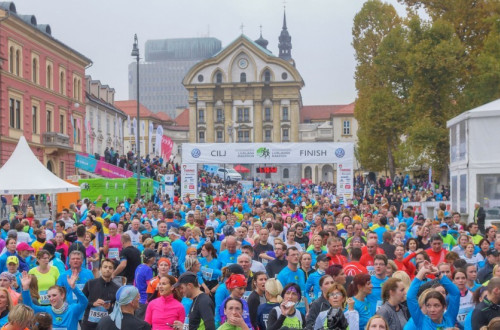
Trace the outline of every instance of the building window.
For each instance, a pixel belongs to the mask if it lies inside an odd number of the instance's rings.
[[[9,49],[9,72],[14,74],[14,62],[15,50],[13,46],[12,45]]]
[[[77,85],[77,100],[81,101],[81,96],[82,98],[81,92],[82,88],[81,84],[81,80],[79,79],[78,78]]]
[[[284,128],[283,131],[283,141],[289,141],[289,130],[288,128]]]
[[[223,131],[221,130],[217,130],[216,133],[216,142],[223,142]]]
[[[221,82],[222,84],[222,73],[218,72],[216,75],[216,83],[220,84]]]
[[[216,111],[216,122],[221,123],[224,121],[224,116],[223,109],[219,108],[217,108]]]
[[[283,179],[288,179],[289,177],[289,169],[287,168],[286,167],[283,171]]]
[[[272,131],[269,129],[264,130],[265,134],[264,138],[265,142],[269,142],[272,141]]]
[[[238,131],[238,142],[250,142],[250,131],[246,130],[244,131]]]
[[[16,70],[16,75],[21,75],[21,52],[18,48],[18,50],[16,50],[16,58],[15,62]]]
[[[200,109],[198,112],[198,122],[200,123],[204,123],[205,121],[204,109]]]
[[[264,73],[264,81],[266,82],[270,82],[271,80],[271,74],[269,70],[266,70]]]
[[[205,141],[205,133],[204,131],[200,131],[198,134],[199,138],[199,141],[197,142],[204,143]]]
[[[264,120],[267,121],[271,121],[271,109],[270,107],[266,107],[264,113]]]
[[[73,80],[73,98],[76,99],[77,99],[77,80],[75,77]]]
[[[75,130],[74,137],[75,135],[75,139],[74,143],[79,144],[80,144],[80,127],[77,126],[78,122],[76,119],[73,119],[73,126]]]
[[[307,179],[312,179],[312,168],[310,166],[306,166],[308,167],[305,167],[304,172],[304,178]]]
[[[249,122],[250,120],[249,108],[238,108],[237,111],[237,118],[238,122]]]
[[[343,135],[350,135],[350,121],[348,120],[344,120],[343,123]]]
[[[282,118],[284,121],[288,121],[289,119],[289,114],[288,107],[283,107],[282,110]]]
[[[37,126],[38,124],[38,111],[37,106],[32,106],[32,130],[34,134],[38,134]]]
[[[105,115],[106,121],[106,132],[109,136],[110,132],[110,123],[109,116]]]
[[[46,115],[46,130],[47,132],[51,132],[52,130],[52,110],[48,110],[47,108]]]
[[[245,83],[247,82],[246,77],[246,73],[242,72],[240,75],[240,82]]]
[[[59,174],[60,178],[64,179],[65,177],[65,162],[61,161],[60,164],[60,172]]]
[[[271,177],[271,173],[266,173],[265,176],[266,179],[270,179]]]
[[[33,58],[32,63],[32,79],[33,83],[38,83],[38,62],[37,58]]]
[[[65,87],[64,89],[65,83],[65,76],[63,71],[61,71],[60,74],[60,79],[59,84],[60,84],[59,88],[59,92],[64,95],[65,95]]]
[[[9,123],[11,127],[17,129],[21,129],[21,101],[10,97],[9,101],[10,119]]]
[[[48,89],[52,89],[52,67],[51,65],[47,65],[47,69],[46,86]]]
[[[62,114],[60,114],[59,123],[59,127],[60,125],[59,130],[61,134],[64,134],[65,132],[65,124],[64,126],[65,122],[64,123],[65,119],[65,116]]]
[[[101,131],[101,114],[99,111],[97,114],[98,119],[97,117],[98,131]],[[132,133],[134,136],[135,134],[135,127],[133,124]]]

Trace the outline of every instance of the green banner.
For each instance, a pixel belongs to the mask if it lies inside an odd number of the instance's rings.
[[[106,203],[111,207],[115,207],[130,197],[132,201],[136,198],[137,188],[137,182],[136,178],[118,179],[95,178],[97,179],[82,179],[78,181],[81,188],[81,197],[94,201],[101,195],[98,205]],[[149,199],[154,195],[153,179],[141,179],[141,194],[145,196],[145,199]]]

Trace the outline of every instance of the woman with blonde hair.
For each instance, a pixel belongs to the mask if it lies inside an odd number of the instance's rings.
[[[8,316],[8,323],[3,326],[1,330],[23,330],[31,328],[32,322],[33,324],[34,313],[33,309],[28,306],[23,304],[20,304],[12,308]]]
[[[397,271],[392,274],[393,279],[394,278],[396,278],[401,280],[407,292],[411,284],[411,280],[409,275],[404,271]]]
[[[274,307],[279,306],[283,299],[281,296],[281,292],[284,290],[280,282],[275,278],[271,278],[266,281],[265,286],[265,295],[267,302],[266,304],[262,304],[258,307],[257,312],[257,317],[259,329],[266,330],[267,328],[267,320],[270,312]]]
[[[373,315],[369,320],[366,327],[366,330],[388,330],[390,329],[386,321],[382,316],[378,315]]]
[[[9,312],[13,309],[14,306],[11,299],[9,292],[6,288],[2,287],[0,287],[0,326],[4,326],[8,321],[8,316]]]

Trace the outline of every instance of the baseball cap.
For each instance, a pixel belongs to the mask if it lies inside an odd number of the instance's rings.
[[[155,251],[151,249],[145,249],[143,252],[143,256],[145,260],[148,259],[156,257],[157,255]]]
[[[445,228],[449,229],[449,226],[445,223],[441,223],[440,226],[441,228]]]
[[[22,243],[19,243],[17,247],[17,251],[34,251],[34,247],[33,249],[31,246],[24,242],[20,242]]]
[[[168,235],[173,235],[179,237],[181,236],[176,228],[171,228],[168,233]]]
[[[172,286],[175,288],[179,286],[181,285],[179,284],[186,284],[190,283],[195,284],[197,283],[197,276],[195,273],[191,272],[188,271],[188,272],[183,273],[178,279],[176,283]]]
[[[227,279],[225,283],[227,288],[229,289],[233,289],[239,287],[245,287],[247,286],[247,282],[245,276],[241,274],[233,274]]]
[[[17,256],[9,256],[7,259],[6,263],[7,265],[11,263],[18,264],[19,264],[19,258],[18,260]]]
[[[488,256],[492,255],[496,257],[500,256],[499,255],[499,252],[496,250],[492,248],[490,249],[486,252],[487,257]]]
[[[227,270],[232,274],[240,274],[244,275],[244,271],[242,267],[238,264],[232,264],[228,266],[227,265]]]
[[[317,262],[322,261],[330,261],[331,259],[330,257],[325,254],[321,254],[317,256],[316,260]]]

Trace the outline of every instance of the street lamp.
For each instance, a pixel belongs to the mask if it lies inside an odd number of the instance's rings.
[[[137,125],[136,129],[137,133],[136,138],[136,145],[137,157],[138,163],[136,167],[137,183],[137,198],[140,199],[141,197],[141,162],[142,164],[140,153],[140,111],[139,87],[139,59],[140,61],[139,53],[137,33],[136,35],[135,33],[134,38],[133,48],[131,54],[132,57],[136,57],[137,67],[136,73],[137,77],[137,82],[136,80],[137,88],[136,100],[137,106]]]
[[[197,88],[195,85],[195,89],[193,95],[195,102],[195,122],[196,120],[195,133],[196,137],[195,138],[195,142],[198,143],[198,99]]]

